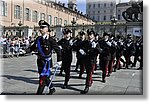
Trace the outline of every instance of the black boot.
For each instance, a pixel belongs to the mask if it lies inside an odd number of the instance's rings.
[[[102,82],[105,83],[106,83],[106,81],[103,77]]]
[[[51,95],[55,92],[56,92],[55,88],[53,87],[54,88],[50,88],[49,91],[49,95]]]
[[[84,90],[85,91],[81,91],[81,94],[85,94],[88,93],[89,89],[90,88],[86,86]]]
[[[68,86],[68,82],[65,82],[63,86],[61,87],[64,89],[66,89]]]

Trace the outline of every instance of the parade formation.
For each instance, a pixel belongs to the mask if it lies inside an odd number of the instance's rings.
[[[37,65],[39,76],[39,86],[36,95],[42,94],[45,86],[49,86],[49,93],[47,94],[52,94],[56,91],[52,83],[52,80],[50,80],[51,72],[51,68],[53,67],[57,68],[61,66],[59,76],[63,76],[62,75],[63,70],[65,73],[65,77],[64,84],[61,88],[65,89],[68,87],[68,83],[70,78],[70,74],[72,59],[72,52],[75,51],[76,53],[76,59],[77,59],[75,72],[77,72],[79,67],[79,69],[80,69],[78,78],[82,80],[82,75],[85,70],[86,74],[86,76],[85,89],[80,94],[84,94],[88,93],[89,89],[92,85],[94,81],[92,79],[92,74],[98,69],[98,65],[102,72],[102,78],[101,82],[104,83],[106,82],[106,77],[111,77],[111,74],[124,67],[127,69],[131,68],[136,66],[137,61],[139,61],[140,65],[138,69],[136,70],[142,70],[143,68],[143,40],[142,36],[136,36],[136,40],[134,42],[131,36],[131,34],[128,34],[126,38],[120,35],[115,36],[114,34],[109,34],[111,33],[105,32],[103,33],[103,37],[100,37],[93,29],[89,29],[86,31],[81,30],[78,34],[76,38],[71,37],[72,32],[71,30],[67,28],[63,29],[63,32],[64,36],[61,40],[57,41],[54,38],[51,34],[50,26],[46,21],[42,20],[39,21],[40,31],[40,35],[34,40],[30,41],[30,46],[28,40],[27,43],[24,49],[24,53],[26,54],[31,53],[33,50],[37,56]],[[1,44],[3,44],[3,50],[6,50],[6,43],[8,43],[7,39],[4,37],[2,38],[1,39]],[[53,49],[57,54],[57,63],[53,64],[52,61],[53,57],[52,59]],[[134,56],[134,60],[132,61],[130,56]],[[10,47],[12,49],[11,44]],[[16,45],[16,47],[20,47],[18,46]],[[96,63],[99,62],[98,64]]]
[[[139,61],[140,65],[138,69],[136,70],[142,70],[143,68],[143,40],[142,36],[136,36],[135,42],[132,38],[131,34],[127,34],[126,38],[120,35],[115,36],[114,34],[108,32],[104,32],[102,37],[101,37],[92,29],[88,29],[87,31],[81,30],[75,38],[72,37],[72,32],[71,30],[67,28],[63,29],[63,32],[64,36],[61,40],[57,41],[54,38],[51,34],[50,26],[46,21],[42,20],[39,21],[40,30],[40,34],[36,39],[32,41],[30,45],[26,46],[24,49],[25,54],[31,53],[33,50],[37,56],[37,65],[39,76],[39,85],[38,89],[36,93],[38,95],[43,94],[43,89],[44,91],[45,86],[49,87],[49,92],[46,94],[53,94],[56,90],[53,85],[52,80],[54,80],[54,76],[50,80],[51,74],[51,69],[52,67],[56,68],[60,67],[60,71],[59,76],[63,76],[62,75],[63,70],[65,72],[65,76],[64,85],[61,87],[64,89],[68,88],[68,83],[70,78],[70,74],[72,59],[72,51],[76,52],[76,67],[74,71],[77,72],[79,68],[80,69],[79,73],[78,78],[81,79],[84,72],[86,73],[85,88],[81,93],[81,94],[85,94],[87,93],[94,82],[92,79],[92,74],[98,69],[102,70],[102,78],[101,82],[106,84],[106,77],[111,77],[111,74],[115,72],[123,67],[126,69],[131,69],[131,68],[136,66],[137,61]],[[56,52],[57,56],[57,63],[52,64],[52,56],[53,52]],[[1,43],[6,44],[6,39],[3,38],[3,40],[1,40]],[[133,60],[131,60],[131,56],[135,56]]]

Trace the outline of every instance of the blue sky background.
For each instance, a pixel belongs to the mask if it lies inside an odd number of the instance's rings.
[[[86,12],[86,0],[77,0],[77,9],[81,11],[85,14]],[[56,1],[60,1],[66,4],[68,3],[68,0],[58,0]],[[129,0],[121,0],[121,2],[127,2],[131,0]],[[120,0],[116,0],[118,1]],[[110,0],[110,1],[111,1],[112,0]]]

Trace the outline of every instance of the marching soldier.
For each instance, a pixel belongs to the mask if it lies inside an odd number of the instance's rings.
[[[59,46],[60,45],[62,52],[62,65],[61,70],[59,74],[60,75],[62,75],[63,69],[65,73],[65,80],[64,84],[62,88],[67,88],[68,87],[68,83],[70,78],[70,71],[72,59],[72,51],[73,39],[71,37],[71,32],[72,34],[71,30],[70,30],[66,28],[66,29],[63,30],[64,38],[63,38],[59,41],[58,42]]]
[[[138,70],[142,70],[143,68],[143,35],[140,41],[140,54],[139,54],[141,58],[140,61],[140,68],[139,66]]]
[[[91,32],[89,29],[87,32],[88,36],[88,40],[85,41],[82,48],[79,50],[80,53],[85,56],[84,59],[85,63],[86,75],[87,73],[86,80],[86,85],[84,91],[81,91],[81,94],[86,94],[89,90],[89,88],[92,84],[93,83],[92,78],[92,72],[94,67],[93,67],[95,63],[94,62],[95,59],[94,59],[98,52],[99,53],[100,53],[100,49],[98,45],[99,44],[95,42],[95,33],[92,29]]]
[[[124,50],[125,48],[123,40],[121,36],[119,34],[117,37],[117,43],[116,56],[116,64],[114,70],[115,73],[117,68],[118,70],[121,69],[121,65],[120,62],[121,58],[123,55]]]
[[[108,75],[107,76],[109,77],[113,70],[114,62],[114,60],[116,56],[116,52],[117,42],[115,40],[115,36],[113,35],[110,36],[110,41],[108,42],[111,42],[111,48],[110,49],[111,53],[111,57],[108,67]]]
[[[102,51],[99,58],[100,59],[99,63],[100,61],[100,66],[102,70],[102,82],[104,83],[107,81],[105,79],[108,73],[108,68],[109,62],[111,58],[111,51],[110,53],[111,49],[110,51],[111,47],[111,43],[109,41],[109,37],[110,35],[108,33],[104,32],[103,37],[103,39],[99,41],[100,49],[101,47]]]
[[[33,45],[30,46],[26,51],[26,53],[33,52],[31,51],[35,51],[39,52],[37,54],[37,62],[39,77],[39,86],[36,94],[38,95],[42,94],[43,91],[45,86],[49,86],[50,82],[50,79],[49,79],[51,75],[50,66],[50,62],[52,55],[52,50],[54,49],[56,51],[57,55],[57,61],[56,65],[61,65],[62,61],[61,56],[61,51],[56,41],[50,37],[48,32],[49,28],[50,25],[46,22],[44,20],[40,20],[39,23],[41,35],[37,37],[37,38],[33,44]],[[49,94],[53,94],[55,91],[55,87],[54,89],[53,84],[51,84],[49,88]]]
[[[77,53],[76,52],[77,56],[77,63],[80,67],[80,70],[79,79],[83,78],[82,77],[83,72],[84,73],[85,66],[84,62],[85,56],[80,53],[79,50],[83,48],[81,47],[84,47],[85,39],[85,32],[84,31],[80,31],[79,34],[79,39],[75,42],[73,46],[75,50]],[[77,71],[77,66],[76,69]]]
[[[134,60],[134,64],[133,62],[132,67],[136,67],[136,63],[140,55],[140,52],[141,48],[140,43],[141,41],[140,36],[136,36],[135,49]]]
[[[130,57],[134,54],[135,48],[135,47],[130,34],[128,34],[127,37],[127,39],[124,44],[125,44],[125,48],[124,55],[126,62],[126,67],[124,68],[129,69],[129,65],[131,62],[131,61]]]

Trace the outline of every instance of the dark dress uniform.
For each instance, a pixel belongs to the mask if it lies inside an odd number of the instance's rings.
[[[80,53],[79,50],[83,48],[85,44],[84,45],[85,41],[86,40],[80,39],[78,39],[73,45],[73,49],[76,51],[77,63],[80,67],[80,71],[79,76],[80,80],[82,77],[83,72],[84,74],[85,65],[85,61],[84,63],[85,56]],[[81,35],[79,36],[82,36],[86,34],[82,31],[78,33]],[[77,70],[77,66],[76,69],[74,70]]]
[[[72,59],[72,45],[70,43],[72,39],[73,38],[68,39],[68,40],[65,38],[64,38],[59,41],[58,42],[58,46],[59,44],[62,48],[61,52],[62,50],[62,65],[61,70],[59,75],[61,75],[64,69],[65,75],[65,82],[63,88],[67,88],[69,79],[70,79],[70,71]],[[70,33],[72,32],[68,29],[66,29],[64,33],[65,34]]]
[[[116,38],[114,38],[110,40],[111,44],[110,51],[111,49],[111,57],[108,67],[108,75],[107,76],[109,77],[113,70],[114,62],[115,57],[116,59],[116,54],[117,44],[115,40],[114,39]],[[115,37],[113,35],[110,36]]]
[[[97,44],[94,40],[92,41],[87,40],[85,41],[84,41],[82,49],[81,48],[80,51],[81,53],[81,49],[84,53],[83,56],[84,54],[84,60],[87,77],[86,75],[86,85],[84,91],[81,91],[82,94],[86,94],[88,92],[89,88],[92,84],[93,82],[92,78],[93,68],[95,67],[93,67],[95,63],[95,55],[96,57],[99,52],[100,54],[100,50],[101,50],[98,43]],[[95,32],[92,30],[86,33],[89,35],[94,34],[95,36]],[[96,44],[95,48],[94,46],[93,48],[93,44]]]
[[[34,42],[26,51],[28,53],[33,51],[37,51],[37,62],[39,77],[39,86],[36,94],[42,94],[43,91],[45,86],[48,86],[50,82],[50,78],[49,80],[51,73],[51,72],[49,68],[50,68],[50,63],[49,61],[51,60],[52,50],[56,50],[55,51],[57,54],[57,60],[58,62],[62,60],[61,50],[60,49],[57,43],[54,39],[50,38],[50,37],[45,39],[43,36],[39,36]],[[52,88],[53,92],[54,90],[52,83],[50,87],[49,86],[50,90],[50,92]],[[44,21],[42,20],[43,24],[42,22],[42,25],[49,25]],[[51,94],[51,92],[49,93]]]
[[[123,43],[125,42],[122,41],[122,37],[118,35],[117,37],[117,41],[115,42],[117,42],[117,46],[115,47],[117,47],[116,52],[116,64],[114,70],[115,73],[116,71],[117,68],[118,70],[121,69],[121,65],[120,62],[121,58],[123,55],[123,54],[125,47]]]
[[[108,73],[108,68],[109,62],[111,59],[111,54],[110,50],[111,52],[110,48],[111,50],[111,45],[107,44],[110,43],[108,39],[106,42],[103,38],[103,40],[100,40],[99,43],[100,47],[102,50],[102,51],[99,58],[100,59],[99,63],[100,61],[100,66],[102,70],[102,82],[104,82],[105,84],[106,80],[105,79]],[[108,33],[104,33],[103,37],[104,36],[109,36],[109,34]]]
[[[141,43],[141,39],[138,39],[135,43],[135,51],[134,58],[134,62],[132,66],[132,67],[136,67],[136,63],[140,55],[141,48],[140,43]]]
[[[141,69],[142,71],[143,67],[143,39],[141,39],[140,44],[140,54],[139,54],[141,58],[140,61],[140,68],[139,66],[138,70]]]
[[[128,67],[131,62],[130,58],[135,52],[135,47],[133,41],[131,39],[131,35],[127,35],[128,37],[124,44],[125,44],[125,48],[124,55],[126,62],[126,67],[124,68],[128,69]]]

